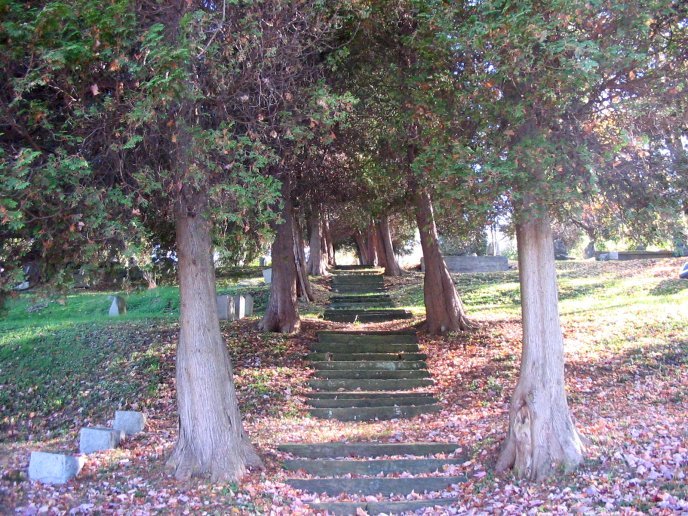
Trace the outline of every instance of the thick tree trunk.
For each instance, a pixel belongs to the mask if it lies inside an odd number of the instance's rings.
[[[416,219],[420,234],[425,266],[424,285],[424,297],[426,312],[427,331],[431,334],[437,334],[451,331],[466,330],[471,328],[472,324],[467,317],[464,308],[453,283],[440,250],[431,199],[427,191],[420,188],[415,197],[416,205]]]
[[[523,345],[519,380],[511,400],[509,431],[497,464],[498,471],[513,467],[518,476],[535,480],[540,480],[552,473],[554,468],[563,466],[567,470],[574,469],[582,460],[584,447],[570,415],[565,393],[563,340],[558,311],[558,301],[555,266],[550,221],[545,213],[538,218],[533,216],[517,225],[517,238],[523,326]]]
[[[319,209],[314,208],[309,221],[310,238],[309,241],[310,251],[308,263],[308,273],[315,276],[327,275],[328,256],[327,255],[327,245],[325,240],[323,218]]]
[[[232,369],[227,349],[221,335],[216,306],[215,275],[211,252],[210,224],[204,217],[207,202],[202,195],[196,194],[187,199],[183,195],[175,208],[175,215],[181,304],[179,341],[177,350],[176,383],[179,418],[179,436],[174,450],[168,462],[178,479],[187,479],[194,475],[210,475],[212,481],[236,481],[244,475],[248,467],[261,464],[243,429],[232,376]]]
[[[282,194],[284,205],[282,216],[283,221],[277,228],[277,233],[272,246],[272,277],[269,302],[264,316],[259,325],[259,330],[284,333],[290,333],[298,331],[300,324],[297,302],[297,270],[294,252],[293,210],[288,179],[283,179]]]
[[[311,285],[308,276],[304,250],[303,231],[299,215],[294,213],[293,221],[294,239],[294,253],[296,262],[298,278],[297,289],[297,296],[306,301],[314,301],[314,297]]]
[[[360,265],[370,265],[370,260],[368,254],[368,249],[366,240],[363,235],[359,230],[354,233],[354,239],[357,249],[358,256]]]
[[[378,238],[379,238],[377,229],[374,223],[371,223],[368,227],[366,231],[366,245],[368,257],[368,265],[376,267],[380,265],[379,246],[377,242]]]
[[[377,224],[379,239],[381,243],[381,247],[384,252],[385,260],[385,268],[384,275],[389,276],[401,276],[401,269],[395,256],[389,226],[389,221],[387,216],[383,216]]]

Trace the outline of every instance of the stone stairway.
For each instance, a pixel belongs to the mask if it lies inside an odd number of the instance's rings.
[[[363,497],[363,501],[351,501],[317,502],[309,504],[312,509],[336,515],[360,514],[361,509],[368,514],[397,514],[435,507],[447,507],[460,501],[449,492],[450,486],[466,481],[464,476],[447,475],[443,470],[453,465],[460,465],[466,458],[454,456],[457,446],[443,443],[346,443],[336,442],[320,444],[286,444],[279,447],[281,451],[288,453],[294,458],[286,460],[283,465],[287,470],[304,472],[315,478],[296,478],[288,480],[288,484],[297,489],[313,493],[322,493],[328,496],[337,497],[344,494],[356,498]],[[427,497],[413,499],[413,493]],[[410,474],[423,476],[410,477]],[[427,493],[434,493],[431,497]],[[375,501],[370,500],[371,495]]]
[[[445,469],[462,463],[467,459],[455,456],[458,447],[444,443],[425,443],[331,442],[327,443],[281,445],[278,449],[291,455],[284,463],[285,469],[311,478],[292,478],[287,481],[292,487],[308,492],[333,497],[347,496],[352,501],[319,502],[309,504],[312,509],[332,514],[396,514],[436,507],[440,510],[458,502],[449,487],[465,480]],[[313,390],[305,396],[310,414],[315,418],[359,422],[402,419],[439,411],[440,407],[430,388],[434,385],[426,366],[426,355],[420,352],[415,331],[323,331],[318,333],[318,341],[311,344],[308,357],[316,373],[308,384]],[[411,313],[394,308],[379,272],[371,269],[351,268],[333,275],[331,305],[325,313],[325,319],[343,322],[374,322],[411,318]]]
[[[336,294],[330,297],[330,307],[324,311],[324,319],[339,322],[358,322],[363,323],[388,321],[411,318],[412,314],[406,310],[394,308],[390,296],[386,294],[383,276],[377,269],[349,269],[335,272],[332,279],[332,291]]]

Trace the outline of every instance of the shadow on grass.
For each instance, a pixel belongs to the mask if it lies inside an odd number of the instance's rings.
[[[678,279],[667,279],[661,281],[653,288],[649,292],[650,295],[657,296],[664,296],[676,294],[684,291],[688,291],[688,280]]]

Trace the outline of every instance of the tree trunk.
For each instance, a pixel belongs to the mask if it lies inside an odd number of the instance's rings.
[[[378,253],[379,247],[377,243],[378,233],[374,223],[371,223],[368,227],[366,231],[366,245],[368,257],[368,265],[375,267],[380,266],[380,257]]]
[[[327,251],[327,246],[325,241],[323,220],[320,209],[314,208],[309,221],[310,238],[309,241],[310,251],[308,263],[308,273],[315,276],[327,275],[327,266],[328,262]]]
[[[385,257],[385,268],[384,275],[389,276],[401,276],[401,271],[394,252],[390,230],[388,217],[384,215],[377,224],[379,238]]]
[[[259,325],[259,330],[284,333],[292,333],[298,331],[300,324],[297,303],[297,270],[294,252],[293,210],[289,182],[285,177],[282,186],[282,194],[284,205],[282,216],[283,221],[277,228],[277,233],[272,246],[272,278],[269,302],[264,316]]]
[[[195,194],[186,199],[183,193],[175,208],[175,216],[181,304],[180,313],[180,330],[176,362],[176,383],[179,418],[179,437],[167,465],[174,469],[176,478],[184,480],[194,475],[210,475],[212,481],[237,481],[244,475],[248,467],[261,465],[261,461],[250,444],[242,426],[232,375],[232,367],[226,346],[221,336],[216,306],[215,275],[211,252],[210,224],[203,215],[208,203],[203,195]]]
[[[416,205],[416,219],[420,234],[425,266],[424,283],[424,298],[426,313],[427,330],[431,334],[470,329],[472,325],[466,315],[464,308],[453,283],[440,250],[434,218],[432,203],[430,196],[426,190],[420,188],[415,197]]]
[[[334,244],[332,240],[329,224],[329,219],[326,211],[323,211],[322,215],[323,225],[323,229],[324,245],[326,250],[327,264],[332,267],[336,267],[336,261],[334,248]]]
[[[368,249],[366,240],[363,235],[359,230],[354,233],[354,239],[357,249],[359,261],[359,265],[370,265],[370,261],[368,253]]]
[[[584,257],[585,259],[594,258],[596,253],[595,246],[595,240],[590,240],[588,244],[586,246],[584,250]]]
[[[545,213],[538,218],[534,216],[517,224],[517,239],[523,327],[523,345],[519,380],[511,400],[510,411],[510,425],[507,437],[497,463],[497,470],[501,471],[513,467],[518,476],[534,480],[540,480],[552,473],[554,468],[562,466],[567,470],[572,470],[581,462],[584,447],[570,415],[565,393],[563,340],[558,311],[558,299],[552,237],[549,217]]]
[[[314,301],[314,297],[308,275],[305,257],[303,235],[302,225],[298,214],[294,213],[293,221],[294,239],[294,253],[296,262],[298,278],[297,291],[297,296],[302,299],[308,301]]]

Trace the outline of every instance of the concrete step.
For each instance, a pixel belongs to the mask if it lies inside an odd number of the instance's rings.
[[[366,407],[416,406],[437,404],[439,401],[430,394],[420,395],[413,397],[402,397],[394,396],[392,392],[392,396],[373,398],[351,398],[341,397],[328,399],[316,398],[310,398],[305,401],[310,407],[317,408],[343,408]]]
[[[409,343],[417,343],[416,332],[346,332],[322,331],[318,333],[318,341],[325,343],[357,343],[361,342],[370,343],[392,343],[396,344]]]
[[[415,456],[422,457],[440,454],[451,454],[460,447],[455,444],[447,443],[425,442],[399,443],[357,442],[329,442],[325,443],[292,443],[279,445],[277,449],[297,457],[308,458],[328,458],[365,457],[369,458],[391,456]]]
[[[304,471],[311,475],[322,477],[331,477],[349,474],[363,475],[394,474],[404,473],[419,474],[442,472],[444,467],[450,465],[461,465],[466,459],[460,458],[458,459],[385,459],[380,460],[320,459],[291,459],[284,461],[283,467],[287,470],[294,471]]]
[[[350,313],[342,313],[339,311],[326,310],[324,314],[324,319],[329,321],[338,322],[345,322],[354,323],[352,322],[367,323],[384,322],[409,319],[413,318],[412,314],[404,310],[384,312],[380,311],[362,311]]]
[[[312,509],[325,512],[330,515],[335,516],[351,516],[359,514],[377,515],[381,514],[392,515],[390,514],[414,513],[423,509],[433,509],[440,510],[453,506],[459,507],[460,502],[459,498],[444,498],[440,499],[401,501],[363,502],[328,502],[314,503],[308,504]]]
[[[332,419],[340,421],[368,421],[400,419],[409,419],[417,416],[423,414],[438,412],[442,409],[439,405],[428,404],[426,405],[406,405],[370,407],[330,408],[312,408],[308,410],[309,414],[313,417],[320,419]]]
[[[325,493],[331,496],[335,496],[346,493],[350,494],[373,495],[379,494],[388,495],[394,494],[407,495],[413,492],[418,493],[443,491],[452,485],[458,484],[466,481],[465,477],[453,476],[447,477],[394,478],[343,478],[321,479],[290,479],[286,482],[296,489],[314,493]]]
[[[358,295],[367,294],[377,294],[386,292],[385,288],[379,287],[372,287],[350,286],[334,286],[332,291],[339,294],[354,294]]]
[[[391,301],[391,297],[386,294],[378,295],[380,294],[373,294],[369,295],[358,295],[336,296],[331,296],[329,300],[332,303],[348,303],[371,302],[380,302]]]
[[[311,399],[329,399],[333,400],[340,399],[359,399],[363,400],[368,399],[391,398],[399,399],[432,396],[432,393],[420,392],[388,391],[338,391],[336,392],[310,392],[305,394],[305,397]]]
[[[413,370],[395,370],[391,371],[385,370],[372,370],[340,369],[338,370],[320,370],[315,373],[314,378],[325,379],[406,379],[429,378],[431,374],[426,370],[421,369]]]
[[[390,302],[386,302],[364,303],[362,302],[353,304],[351,303],[332,303],[328,306],[327,310],[346,310],[355,311],[368,310],[393,309],[394,305]]]
[[[427,355],[422,353],[407,352],[391,353],[349,353],[317,352],[306,355],[306,358],[315,362],[314,367],[319,363],[332,361],[336,362],[340,361],[344,362],[355,361],[423,361],[427,359]]]
[[[315,342],[310,344],[309,348],[315,352],[346,353],[400,353],[409,352],[414,353],[419,351],[419,346],[415,343],[401,343],[379,342],[363,342],[362,341],[347,343],[325,342]]]
[[[385,391],[408,390],[419,388],[433,386],[433,381],[427,377],[420,379],[341,379],[309,380],[309,386],[314,389],[324,391],[351,390],[374,391]]]
[[[317,370],[381,370],[390,371],[427,369],[427,364],[423,361],[328,361],[324,362],[317,362],[310,365]]]

